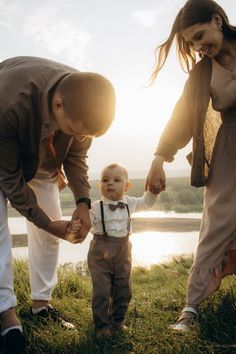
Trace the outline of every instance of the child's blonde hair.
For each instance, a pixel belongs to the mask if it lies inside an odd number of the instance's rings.
[[[128,173],[127,169],[120,165],[116,163],[113,163],[109,165],[105,167],[104,167],[101,173],[101,177],[102,176],[105,170],[110,169],[120,168],[122,171],[127,181],[128,181],[129,177],[128,179]]]

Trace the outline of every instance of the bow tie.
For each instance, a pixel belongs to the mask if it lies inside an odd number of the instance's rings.
[[[116,204],[108,204],[110,210],[114,211],[118,208],[123,209],[125,208],[125,204],[123,202],[119,202]]]

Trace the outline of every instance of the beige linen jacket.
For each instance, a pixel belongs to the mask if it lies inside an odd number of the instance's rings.
[[[190,73],[182,94],[176,104],[171,117],[166,127],[163,132],[156,151],[154,155],[160,155],[164,157],[165,161],[169,162],[173,161],[174,157],[178,150],[186,146],[192,138],[192,153],[187,157],[191,164],[191,185],[200,187],[205,185],[209,174],[209,169],[216,137],[221,121],[220,115],[212,109],[211,100],[211,87],[210,87],[212,71],[212,64],[209,58],[205,57],[199,61]]]

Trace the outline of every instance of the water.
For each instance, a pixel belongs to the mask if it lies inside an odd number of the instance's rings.
[[[146,232],[134,233],[131,235],[133,263],[134,266],[140,265],[148,267],[154,264],[160,263],[167,260],[176,255],[191,254],[195,253],[198,242],[198,231],[184,232],[158,232],[148,231]],[[66,241],[61,241],[59,257],[59,264],[70,263],[75,263],[86,260],[89,244],[92,238],[92,234],[89,234],[83,243],[74,245]],[[143,217],[182,218],[200,218],[202,214],[185,214],[165,213],[153,211],[148,211],[135,214],[134,217]],[[9,227],[12,234],[26,234],[26,226],[25,219],[21,217],[16,217],[14,218],[9,218]],[[28,247],[18,247],[12,249],[13,257],[20,258],[27,258],[28,251]]]
[[[166,212],[162,211],[150,210],[152,211],[143,211],[135,213],[132,214],[132,217],[141,218],[143,217],[148,218],[178,218],[197,219],[201,219],[202,215],[201,213],[176,213],[173,211]]]

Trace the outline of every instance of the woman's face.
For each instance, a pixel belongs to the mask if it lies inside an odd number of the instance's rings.
[[[189,46],[196,52],[198,52],[211,58],[215,57],[219,54],[221,50],[223,45],[223,41],[224,37],[222,31],[221,32],[222,21],[221,17],[217,15],[213,15],[211,22],[205,23],[199,23],[191,26],[182,31],[181,33],[184,39]]]

